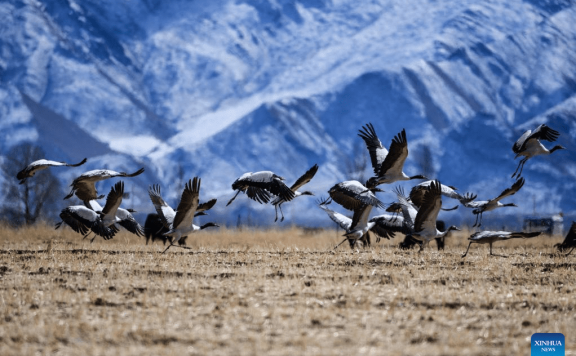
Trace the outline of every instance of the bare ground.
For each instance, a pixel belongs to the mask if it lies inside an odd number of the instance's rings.
[[[178,354],[195,355],[505,355],[529,355],[531,335],[536,332],[559,332],[565,334],[568,354],[574,354],[576,318],[575,256],[564,257],[551,247],[562,239],[545,237],[495,244],[494,252],[508,257],[489,257],[487,245],[473,245],[467,258],[460,258],[467,245],[465,234],[451,236],[445,251],[436,251],[434,244],[422,253],[398,250],[399,237],[373,245],[371,249],[356,253],[343,244],[335,253],[331,248],[341,239],[336,231],[306,232],[299,229],[239,232],[223,229],[191,236],[188,244],[193,250],[172,248],[162,256],[162,244],[146,246],[143,240],[123,233],[109,241],[96,240],[93,245],[68,229],[62,231],[42,226],[19,230],[0,227],[0,355],[47,354],[106,355]]]

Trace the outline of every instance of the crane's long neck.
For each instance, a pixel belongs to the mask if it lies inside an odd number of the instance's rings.
[[[548,154],[554,153],[553,152],[558,150],[565,149],[563,146],[558,145],[556,146],[555,146],[551,149],[548,151]]]

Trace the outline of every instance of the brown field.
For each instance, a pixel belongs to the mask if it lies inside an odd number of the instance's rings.
[[[562,239],[545,237],[495,244],[494,252],[510,257],[488,257],[488,245],[473,245],[465,260],[460,257],[467,245],[464,234],[450,236],[445,251],[437,252],[434,243],[421,254],[396,248],[401,239],[384,240],[365,251],[353,252],[344,244],[334,253],[330,248],[341,240],[335,230],[307,234],[299,229],[239,232],[223,228],[190,236],[187,243],[193,250],[172,248],[162,256],[162,244],[146,246],[144,240],[122,232],[111,241],[96,240],[92,245],[69,229],[55,231],[50,226],[16,230],[0,227],[0,355],[62,354],[77,355],[133,355],[154,354],[207,355],[530,355],[530,335],[536,332],[560,332],[566,336],[567,354],[576,354],[576,309],[575,256],[563,257],[551,247]]]

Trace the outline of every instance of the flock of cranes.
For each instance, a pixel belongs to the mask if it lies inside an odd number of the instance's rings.
[[[549,150],[542,144],[542,140],[554,142],[560,134],[544,124],[525,132],[512,147],[517,158],[523,156],[512,178],[516,178],[515,182],[495,198],[487,200],[476,200],[477,194],[460,194],[455,187],[445,185],[421,175],[409,176],[402,170],[409,153],[406,133],[404,129],[393,138],[388,149],[383,145],[371,123],[361,127],[358,134],[366,144],[374,173],[365,183],[353,180],[338,183],[329,189],[329,198],[318,200],[318,206],[345,231],[344,239],[337,247],[347,241],[354,250],[371,244],[370,234],[376,234],[377,242],[382,238],[390,239],[398,232],[406,235],[403,246],[419,245],[421,252],[433,239],[442,244],[448,232],[460,229],[454,225],[439,231],[438,216],[441,210],[452,210],[458,207],[442,208],[442,197],[456,200],[466,208],[471,208],[476,220],[473,227],[481,228],[483,212],[506,207],[515,207],[515,203],[502,203],[501,200],[513,195],[521,189],[526,180],[521,176],[526,160],[539,155],[546,155],[565,148],[559,145]],[[216,198],[200,204],[201,178],[195,177],[186,183],[178,205],[175,210],[162,198],[159,185],[150,186],[148,193],[156,212],[146,220],[145,229],[134,219],[132,210],[120,208],[124,194],[124,184],[121,180],[113,186],[107,196],[105,206],[101,207],[97,200],[105,198],[96,191],[95,182],[118,177],[128,178],[137,176],[144,172],[143,168],[131,174],[104,169],[85,172],[72,181],[70,193],[63,199],[76,195],[84,204],[69,206],[60,212],[61,221],[56,224],[57,229],[64,223],[86,238],[92,233],[103,238],[110,239],[119,231],[117,224],[138,236],[143,236],[146,230],[153,235],[160,235],[166,241],[170,242],[164,253],[172,246],[187,248],[179,243],[187,236],[205,228],[219,226],[212,222],[199,226],[194,224],[194,217],[205,214],[217,203]],[[225,206],[230,205],[242,191],[248,198],[262,204],[271,203],[275,208],[275,222],[279,211],[283,222],[282,205],[300,196],[315,195],[311,192],[298,190],[313,179],[319,167],[315,164],[289,187],[284,183],[284,178],[270,171],[250,172],[244,174],[233,182],[232,188],[236,193]],[[462,257],[466,256],[472,243],[486,243],[490,245],[490,255],[492,255],[492,243],[513,238],[531,238],[541,233],[494,231],[478,231],[470,236],[468,248]],[[375,194],[383,191],[379,186],[415,179],[424,181],[413,187],[407,196],[399,186],[395,190],[397,201],[386,205]],[[55,166],[77,167],[85,163],[86,159],[76,164],[71,164],[43,159],[31,163],[16,175],[22,184],[40,170]],[[352,218],[328,208],[333,201],[352,213]],[[562,250],[576,245],[572,237],[556,247]],[[370,217],[373,207],[387,210],[385,214]],[[571,234],[576,236],[576,222],[571,229]]]

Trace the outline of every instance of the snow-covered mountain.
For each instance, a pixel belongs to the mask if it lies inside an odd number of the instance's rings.
[[[240,198],[227,209],[224,202],[232,196],[231,183],[245,171],[272,170],[285,177],[290,184],[316,162],[322,167],[307,188],[322,196],[335,183],[356,176],[353,162],[368,155],[357,133],[361,126],[371,121],[385,146],[402,128],[406,128],[411,153],[406,165],[407,174],[420,174],[422,153],[430,149],[435,176],[447,184],[478,193],[479,200],[494,197],[514,182],[510,177],[517,165],[510,147],[523,131],[544,123],[561,132],[558,142],[567,148],[548,157],[537,157],[527,162],[524,172],[527,184],[511,200],[521,206],[512,212],[518,217],[535,212],[576,214],[576,169],[576,4],[568,0],[423,1],[419,2],[335,0],[261,0],[135,1],[95,0],[11,1],[0,2],[0,131],[0,154],[27,139],[42,146],[51,159],[74,161],[88,156],[89,162],[80,170],[54,170],[66,185],[81,171],[103,167],[130,172],[146,166],[146,173],[125,183],[134,193],[129,203],[142,213],[154,211],[146,192],[149,184],[161,183],[168,200],[176,204],[185,180],[197,175],[202,178],[202,197],[221,199],[210,219],[234,223],[239,218],[272,223],[274,208]],[[314,199],[301,198],[285,206],[286,222],[314,225],[327,223],[327,218],[314,205]],[[444,218],[472,222],[472,212],[459,209]],[[105,193],[114,182],[102,182],[98,191]],[[395,196],[385,192],[381,200],[392,201]],[[367,179],[371,170],[367,166],[362,175]],[[413,183],[401,183],[408,189]]]

